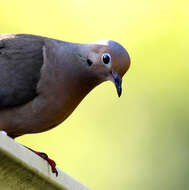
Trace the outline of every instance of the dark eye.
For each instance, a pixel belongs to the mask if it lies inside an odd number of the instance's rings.
[[[112,64],[111,63],[111,57],[109,53],[104,53],[102,56],[102,62],[106,65]]]

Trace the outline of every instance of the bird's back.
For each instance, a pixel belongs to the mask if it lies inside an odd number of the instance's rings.
[[[7,34],[0,34],[0,109],[8,107],[12,107],[14,106],[23,104],[33,99],[37,95],[36,88],[38,82],[40,77],[40,70],[42,66],[43,62],[42,47],[44,43],[43,38],[37,36],[20,34],[19,35]]]

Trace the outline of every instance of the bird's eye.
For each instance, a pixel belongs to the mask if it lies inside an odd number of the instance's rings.
[[[102,56],[102,62],[106,65],[110,65],[111,63],[111,55],[108,53],[104,53]]]

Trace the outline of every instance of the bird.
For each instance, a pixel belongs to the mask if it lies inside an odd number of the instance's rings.
[[[64,121],[75,109],[90,91],[103,82],[108,81],[113,82],[116,88],[119,98],[122,93],[122,78],[128,70],[130,66],[130,57],[126,49],[117,42],[110,40],[103,40],[92,43],[85,44],[68,42],[31,34],[0,34],[0,130],[6,132],[8,136],[14,139],[25,134],[40,133],[52,129]],[[37,154],[48,162],[52,168],[52,172],[58,174],[55,162],[49,158],[45,153],[35,151],[29,148],[32,151]]]

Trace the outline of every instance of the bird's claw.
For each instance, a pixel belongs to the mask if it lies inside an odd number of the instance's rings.
[[[49,158],[47,154],[42,152],[38,152],[38,155],[45,160],[46,160],[51,167],[52,173],[55,173],[56,177],[58,176],[58,172],[56,168],[56,164],[53,160]]]
[[[27,147],[25,148],[27,148],[32,151],[32,152],[36,154],[48,162],[48,163],[51,167],[52,174],[53,173],[55,173],[56,177],[58,176],[58,172],[56,168],[56,163],[51,159],[50,159],[46,153],[40,152],[35,151]]]

